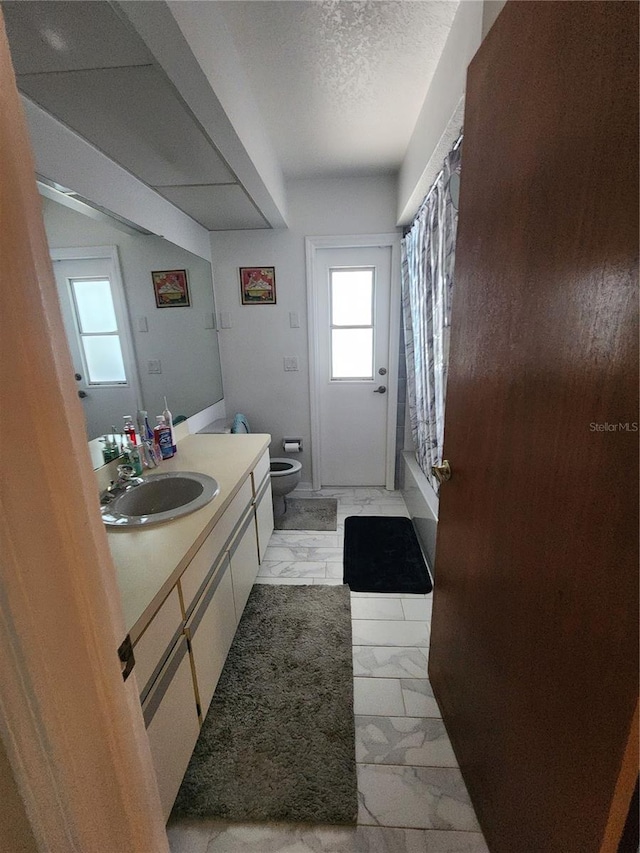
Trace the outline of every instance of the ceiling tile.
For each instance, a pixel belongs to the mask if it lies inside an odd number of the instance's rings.
[[[150,64],[152,58],[139,36],[122,21],[107,2],[58,2],[54,0],[34,0],[30,2],[17,0],[2,3],[14,67],[17,74]]]
[[[263,229],[269,227],[264,218],[258,211],[240,185],[223,185],[221,186],[175,187],[156,187],[158,192],[210,231],[250,229]]]
[[[150,185],[197,184],[234,182],[235,178],[176,94],[162,73],[153,66],[138,66],[20,76],[17,83],[21,91],[120,164]]]

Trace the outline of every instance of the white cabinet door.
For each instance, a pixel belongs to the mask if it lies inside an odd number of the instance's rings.
[[[243,525],[230,549],[231,570],[235,608],[236,621],[239,622],[247,600],[258,572],[258,549],[254,514],[252,510]]]
[[[168,818],[199,734],[199,725],[190,663],[186,639],[183,635],[177,644],[149,693],[143,705],[143,712],[165,820]]]
[[[218,521],[209,535],[191,561],[180,579],[186,616],[190,616],[197,599],[202,594],[206,579],[212,567],[228,543],[236,527],[241,520],[253,498],[251,477],[247,476],[237,493]]]
[[[142,702],[146,696],[183,628],[182,612],[177,589],[173,588],[134,646],[135,667],[134,672],[136,676]]]
[[[228,554],[225,554],[223,560],[206,587],[187,625],[190,638],[196,678],[200,702],[202,718],[206,715],[236,630],[236,620],[231,575]]]
[[[273,507],[271,485],[270,480],[267,480],[262,492],[258,497],[255,508],[259,555],[260,564],[263,561],[268,544],[274,528]]]

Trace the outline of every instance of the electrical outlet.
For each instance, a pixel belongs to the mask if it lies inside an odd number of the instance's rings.
[[[137,328],[138,332],[148,332],[148,324],[146,316],[139,316],[137,319]]]
[[[286,357],[283,359],[284,363],[284,371],[288,372],[291,371],[299,371],[298,362],[298,357]]]
[[[299,312],[290,312],[289,315],[290,328],[300,328]]]
[[[148,374],[162,374],[161,361],[157,359],[152,360],[148,360]]]

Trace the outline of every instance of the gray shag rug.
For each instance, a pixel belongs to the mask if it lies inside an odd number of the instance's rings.
[[[285,496],[286,513],[274,518],[274,525],[277,530],[304,530],[335,531],[337,527],[337,498],[293,498]]]
[[[235,821],[276,821],[347,824],[356,823],[357,809],[350,598],[347,586],[255,585],[251,593],[174,807],[173,816],[213,818]]]

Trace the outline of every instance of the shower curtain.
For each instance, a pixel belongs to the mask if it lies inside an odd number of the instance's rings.
[[[442,463],[442,455],[451,301],[453,280],[462,134],[445,160],[444,165],[402,241],[402,295],[409,408],[411,427],[418,463],[437,494],[439,481],[431,473],[431,466]]]

